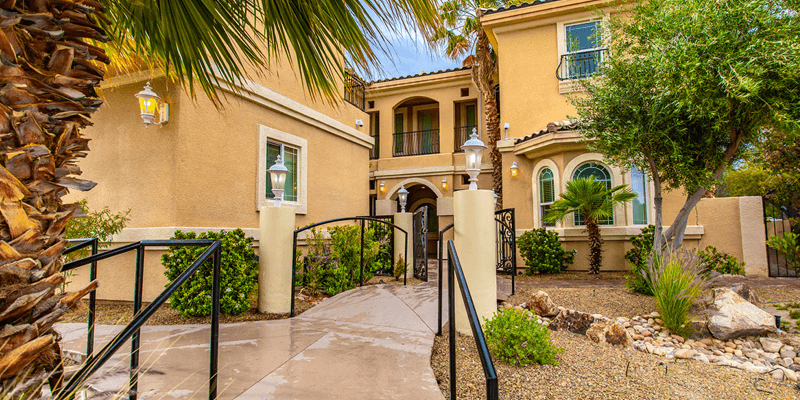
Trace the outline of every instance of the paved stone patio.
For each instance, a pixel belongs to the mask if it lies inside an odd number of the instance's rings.
[[[373,285],[355,289],[326,300],[298,317],[284,320],[220,324],[219,391],[222,399],[443,399],[429,363],[437,321],[436,305],[437,295],[435,267],[430,281],[416,286]],[[140,364],[142,369],[139,386],[140,399],[207,398],[208,384],[208,346],[211,329],[206,325],[173,325],[169,326],[147,326],[142,329]],[[126,387],[129,377],[129,345],[127,345],[90,380],[90,384],[101,390],[115,393]],[[85,349],[85,324],[61,324],[56,327],[64,338],[62,346],[67,350],[81,351]],[[122,326],[97,326],[96,349],[105,345]]]

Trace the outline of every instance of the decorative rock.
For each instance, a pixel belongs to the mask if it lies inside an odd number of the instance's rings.
[[[653,354],[659,355],[660,356],[666,356],[670,349],[669,349],[665,347],[658,347],[654,349]]]
[[[772,378],[778,380],[783,380],[784,378],[784,371],[780,369],[775,369],[771,374]]]
[[[681,349],[676,351],[674,355],[676,359],[690,359],[696,354],[695,351],[687,349]]]
[[[784,374],[787,380],[794,382],[798,382],[799,379],[800,381],[800,376],[794,371],[790,369],[783,369]]]
[[[574,310],[568,310],[560,312],[549,324],[549,328],[554,331],[565,330],[575,333],[584,334],[594,321],[594,318],[589,314]]]
[[[523,308],[520,306],[514,306],[514,309],[517,311],[523,311]]]
[[[785,358],[781,359],[781,365],[788,368],[789,367],[793,364],[793,360],[790,358]]]
[[[781,349],[780,354],[781,358],[793,358],[797,355],[796,354],[793,350],[789,349],[786,348],[791,346],[785,346]]]
[[[733,343],[731,342],[727,342],[724,344],[726,348],[736,349],[736,345]]]
[[[661,319],[657,318],[656,319],[655,317],[654,322],[659,325],[663,325],[663,321]]]
[[[629,333],[616,322],[598,321],[591,324],[591,325],[586,331],[586,336],[596,343],[607,343],[613,345],[619,345],[627,347],[632,346],[632,339]]]
[[[504,302],[503,304],[503,308],[508,309],[510,309],[514,307],[511,304],[507,303]]]
[[[559,314],[559,310],[548,294],[542,291],[538,291],[532,295],[527,303],[528,309],[529,309],[538,315],[544,317],[554,317]]]
[[[673,334],[672,336],[671,334],[671,338],[681,343],[684,343],[685,341],[686,340],[682,337],[678,335]]]
[[[655,323],[655,320],[651,318],[647,320],[647,324],[652,325],[656,324]]]
[[[648,342],[645,342],[645,347],[648,353],[654,353],[655,349],[655,346]]]
[[[780,340],[773,338],[765,337],[761,337],[763,338],[759,338],[759,342],[761,343],[762,347],[765,352],[775,353],[779,352],[783,344]]]
[[[724,350],[727,353],[734,353],[735,349],[730,347],[725,347]]]
[[[742,351],[738,349],[734,350],[734,355],[738,357],[742,357],[743,355]]]
[[[712,335],[719,339],[728,339],[736,337],[755,335],[763,335],[767,333],[772,333],[776,331],[774,316],[759,308],[729,289],[721,288],[714,290],[714,301],[713,306],[716,311],[709,319],[708,328]]]
[[[692,358],[698,361],[705,362],[703,363],[708,363],[710,362],[708,356],[705,355],[700,353],[695,353]],[[677,354],[676,352],[676,356],[677,358]]]
[[[655,311],[651,313],[650,316],[651,317],[655,318],[659,318],[661,316],[657,311],[656,313]]]

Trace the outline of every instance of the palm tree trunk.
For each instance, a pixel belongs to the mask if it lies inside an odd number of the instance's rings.
[[[104,76],[97,63],[109,61],[101,49],[88,43],[84,39],[105,41],[105,34],[93,21],[104,8],[94,0],[66,1],[39,0],[21,1],[10,0],[1,3],[0,57],[3,61],[0,94],[0,139],[3,152],[0,164],[0,384],[5,388],[14,387],[14,378],[26,372],[52,371],[60,368],[59,335],[51,329],[53,324],[88,292],[96,288],[96,281],[74,294],[57,294],[56,289],[65,281],[61,273],[62,253],[68,241],[64,240],[66,223],[81,210],[77,204],[63,205],[61,199],[70,189],[89,190],[95,183],[72,177],[81,173],[76,158],[86,156],[89,139],[82,137],[80,130],[91,123],[89,117],[102,103],[95,90]]]
[[[476,45],[476,53],[477,63],[472,66],[473,80],[481,93],[484,104],[486,123],[490,160],[493,166],[492,177],[494,191],[497,195],[496,210],[502,209],[503,198],[502,189],[502,158],[496,143],[500,138],[500,129],[499,114],[497,108],[497,100],[494,94],[493,78],[497,67],[496,60],[485,32],[480,29]]]
[[[585,217],[586,223],[586,228],[588,233],[590,252],[589,256],[590,274],[599,274],[602,261],[602,252],[603,240],[600,231],[599,224],[593,219]]]

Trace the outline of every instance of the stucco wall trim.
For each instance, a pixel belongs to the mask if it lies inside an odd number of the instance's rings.
[[[600,229],[603,239],[609,241],[629,241],[631,236],[641,233],[643,226],[601,226]],[[576,242],[589,241],[584,227],[571,227],[569,228],[546,228],[550,231],[557,232],[562,241]],[[690,225],[686,227],[685,240],[700,240],[705,233],[703,226],[695,225]],[[519,237],[530,229],[517,229],[515,237]],[[663,228],[665,232],[670,226],[665,226]]]
[[[383,178],[406,177],[412,177],[443,175],[459,172],[466,172],[466,166],[462,165],[455,166],[451,165],[445,166],[427,167],[380,170],[371,171],[371,176],[377,179]],[[481,168],[481,172],[488,172],[492,171],[491,163],[482,163]]]

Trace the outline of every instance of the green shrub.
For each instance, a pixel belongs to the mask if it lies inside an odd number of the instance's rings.
[[[512,309],[501,309],[496,312],[491,320],[486,319],[483,327],[488,347],[495,357],[510,364],[523,366],[534,363],[545,364],[556,364],[555,355],[564,351],[560,348],[554,348],[550,341],[550,330],[545,326],[541,325],[537,316],[527,311],[519,311]]]
[[[87,216],[83,217],[72,218],[67,224],[65,234],[66,239],[92,238],[97,237],[99,240],[99,248],[107,248],[112,237],[116,234],[122,231],[130,220],[129,216],[130,210],[114,213],[107,206],[98,211],[90,211],[87,200],[83,199],[78,202],[81,209]],[[89,247],[72,253],[67,256],[67,260],[70,261],[88,256],[90,251]]]
[[[642,229],[641,233],[631,237],[632,249],[627,252],[624,257],[628,263],[631,272],[625,276],[626,280],[626,287],[633,292],[648,295],[653,295],[652,290],[650,285],[645,278],[644,271],[647,265],[648,259],[652,251],[655,229],[654,225],[650,225]]]
[[[791,319],[800,319],[800,310],[792,310],[789,315]]]
[[[199,239],[221,240],[222,247],[221,270],[221,292],[220,307],[222,313],[234,315],[250,310],[250,295],[257,286],[258,266],[250,238],[247,238],[241,228],[232,231],[206,232],[197,235],[192,232],[176,231],[172,239],[180,239],[184,240]],[[170,306],[184,316],[201,316],[210,315],[212,302],[213,266],[212,260],[208,260],[199,269],[190,280],[185,283],[170,297]],[[190,266],[206,249],[205,247],[184,246],[186,247],[170,247],[167,253],[162,256],[162,262],[165,268],[165,275],[171,282]]]
[[[737,258],[726,253],[721,253],[713,246],[709,246],[698,253],[700,260],[706,267],[706,272],[715,271],[722,274],[745,275],[745,262],[739,263]]]
[[[536,273],[559,273],[565,270],[574,262],[574,258],[576,251],[566,251],[558,239],[558,234],[544,228],[540,228],[526,232],[517,239],[517,244],[521,255],[527,266],[525,272],[528,276]]]
[[[774,235],[767,241],[767,245],[784,255],[788,269],[791,268],[800,274],[800,235],[790,232],[786,232],[781,235]]]
[[[651,282],[653,295],[664,326],[671,332],[684,336],[688,334],[691,329],[690,324],[695,316],[689,314],[689,310],[696,300],[702,293],[707,283],[707,278],[702,272],[705,268],[697,254],[681,250],[674,253],[667,252],[662,256],[653,257],[652,263],[646,267],[647,280]]]
[[[404,277],[404,276],[406,272],[406,263],[402,255],[401,254],[398,258],[398,262],[396,264],[394,268],[393,274],[395,279],[399,280]]]
[[[372,278],[377,271],[392,270],[391,258],[384,255],[386,245],[389,241],[389,231],[371,226],[365,229],[363,260],[364,260],[363,278],[361,274],[361,230],[360,225],[342,225],[328,228],[329,239],[324,237],[323,231],[312,229],[306,237],[307,247],[307,254],[302,260],[298,257],[296,267],[297,281],[313,295],[324,293],[334,295],[354,288],[358,285],[360,277],[364,283]]]

